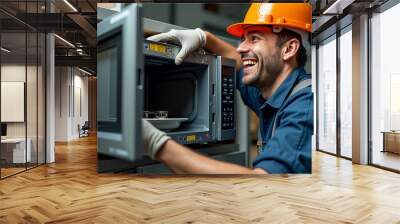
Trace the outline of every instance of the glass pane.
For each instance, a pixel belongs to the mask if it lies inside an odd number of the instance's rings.
[[[340,145],[341,155],[350,158],[352,157],[352,34],[351,30],[341,35],[340,40],[340,70],[340,104],[341,138],[341,147]]]
[[[318,51],[318,119],[318,149],[325,151],[332,153],[336,153],[336,40],[333,36],[330,41],[319,46]]]
[[[39,59],[38,68],[38,75],[37,79],[38,83],[38,141],[38,164],[42,164],[45,163],[45,61],[46,57],[45,46],[45,35],[41,33],[38,36],[38,61]]]
[[[38,37],[36,32],[27,33],[27,41],[28,47],[27,54],[27,79],[26,86],[27,92],[26,97],[27,97],[26,101],[27,105],[26,109],[27,111],[27,141],[29,145],[28,150],[30,147],[30,153],[27,155],[31,157],[28,159],[28,168],[32,167],[37,165],[37,156],[38,158],[37,149],[37,136],[38,128],[37,121],[38,110],[37,103],[38,105],[37,96],[37,82],[38,66],[37,68],[38,60],[38,52],[37,45]]]
[[[29,150],[30,141],[27,145],[26,138],[25,98],[26,84],[26,72],[27,68],[26,63],[26,33],[17,33],[3,32],[1,35],[1,47],[8,50],[1,50],[1,119],[3,127],[1,145],[1,172],[3,177],[25,170],[26,160],[30,158],[30,151],[26,151],[27,146]]]
[[[372,43],[371,55],[372,63],[371,86],[372,90],[371,109],[372,123],[371,127],[372,139],[372,163],[394,169],[400,170],[400,107],[399,103],[400,87],[400,67],[398,61],[398,53],[400,50],[400,45],[392,43],[397,43],[400,37],[400,33],[392,27],[397,27],[397,24],[400,19],[400,4],[399,4],[382,13],[374,15],[371,20],[372,35],[371,39]]]

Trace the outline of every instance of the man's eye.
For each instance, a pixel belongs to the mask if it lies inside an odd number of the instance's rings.
[[[253,42],[258,40],[258,37],[254,36],[252,36],[251,39],[252,43]]]

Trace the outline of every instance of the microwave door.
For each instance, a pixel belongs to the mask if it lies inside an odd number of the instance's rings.
[[[97,65],[97,103],[98,139],[97,149],[99,153],[130,161],[137,161],[144,157],[141,128],[141,120],[143,109],[143,34],[141,8],[140,4],[132,4],[123,11],[104,20],[98,24],[97,38],[98,42]]]

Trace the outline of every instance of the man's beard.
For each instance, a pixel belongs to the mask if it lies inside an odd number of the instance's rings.
[[[271,87],[275,82],[281,72],[282,72],[283,68],[283,63],[281,59],[280,58],[280,51],[277,50],[274,54],[263,59],[265,60],[263,64],[262,63],[264,74],[265,72],[264,79],[262,75],[262,81],[261,85],[265,87]]]
[[[258,60],[259,65],[259,69],[258,74],[255,75],[253,79],[247,81],[247,85],[251,85],[260,88],[270,88],[275,82],[281,72],[282,72],[283,68],[283,63],[281,59],[280,58],[280,51],[278,50],[270,56],[263,58],[263,61]]]

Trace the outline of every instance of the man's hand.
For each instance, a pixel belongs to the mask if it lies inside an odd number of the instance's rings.
[[[148,155],[153,159],[154,159],[157,153],[166,142],[170,139],[172,139],[170,137],[166,135],[166,133],[161,131],[156,128],[146,120],[142,119],[142,122],[143,140],[146,154]]]
[[[152,36],[146,39],[153,41],[162,42],[169,42],[183,46],[180,51],[177,55],[175,59],[175,64],[178,65],[182,63],[182,62],[188,54],[201,48],[205,47],[206,43],[206,35],[204,31],[199,28],[192,30],[177,30],[173,29],[168,32]]]
[[[252,169],[234,164],[220,161],[209,158],[208,157],[197,153],[184,146],[177,143],[173,140],[169,141],[171,139],[166,133],[159,130],[152,125],[146,120],[142,118],[143,139],[145,147],[145,153],[154,159],[156,158],[164,163],[172,170],[176,173],[206,174],[266,174],[266,172],[260,168]]]

